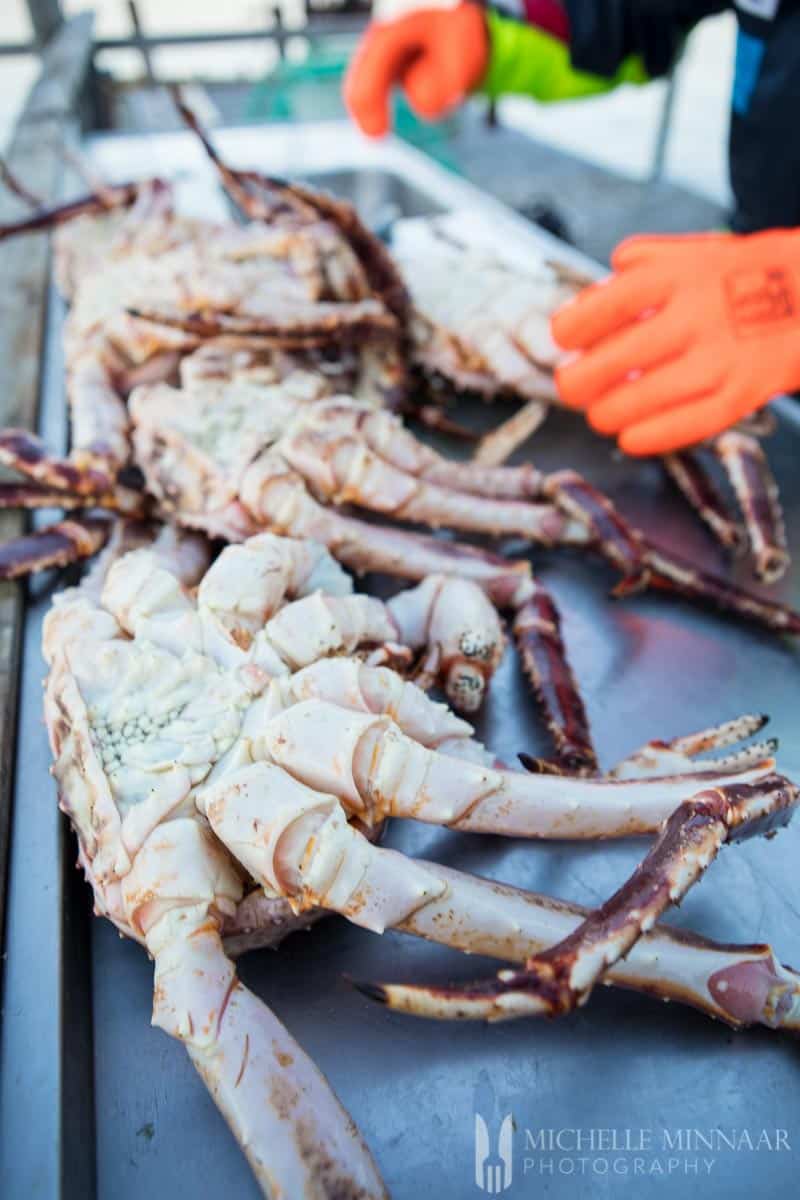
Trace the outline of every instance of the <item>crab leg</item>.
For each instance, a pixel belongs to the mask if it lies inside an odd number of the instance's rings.
[[[353,503],[393,518],[434,527],[442,526],[484,534],[518,536],[539,544],[585,544],[591,536],[582,522],[569,520],[552,505],[482,497],[478,500],[474,493],[458,492],[433,484],[400,470],[373,454],[358,439],[318,433],[291,434],[281,440],[278,448],[288,463],[302,474],[315,494],[334,504]]]
[[[528,401],[513,415],[480,439],[473,455],[473,462],[488,467],[499,467],[530,437],[536,432],[546,418],[551,407],[543,401],[534,399]]]
[[[294,314],[287,305],[273,315],[241,315],[213,312],[186,312],[153,306],[146,309],[140,306],[126,309],[130,316],[159,324],[176,327],[201,338],[214,338],[228,334],[272,338],[278,346],[300,349],[330,344],[334,341],[396,332],[395,318],[372,299],[349,302],[319,301],[314,305],[312,318],[306,308]]]
[[[417,441],[393,415],[341,398],[313,404],[300,412],[279,447],[284,457],[303,474],[317,494],[334,503],[350,501],[374,510],[434,526],[445,524],[460,530],[517,535],[546,544],[582,544],[592,539],[603,554],[624,574],[623,589],[628,590],[644,580],[641,538],[622,519],[609,499],[571,470],[544,476],[529,464],[522,467],[478,467],[472,463],[452,462]],[[550,500],[558,510],[530,503],[533,497]]]
[[[523,669],[534,689],[555,747],[558,766],[569,773],[594,774],[599,767],[591,736],[587,713],[563,643],[560,616],[550,595],[535,584],[533,593],[516,611],[513,622],[513,632]]]
[[[461,950],[520,963],[571,935],[590,913],[579,906],[471,876],[430,862],[409,860],[397,852],[370,845],[363,836],[342,820],[330,798],[321,795],[267,764],[257,762],[204,790],[199,801],[219,836],[234,847],[239,858],[270,895],[248,895],[241,914],[227,921],[223,931],[237,943],[272,944],[296,924],[307,924],[319,915],[319,904],[377,932],[392,928]],[[605,982],[689,1004],[736,1027],[757,1023],[789,1030],[800,1030],[800,975],[780,965],[770,946],[721,946],[693,935],[657,926],[605,973]],[[280,902],[279,895],[288,898],[296,915]]]
[[[225,189],[244,214],[252,220],[271,222],[282,208],[289,213],[326,219],[335,225],[357,259],[370,289],[382,298],[391,313],[402,322],[407,319],[409,298],[400,273],[382,242],[363,225],[355,209],[350,205],[321,194],[314,193],[296,184],[289,184],[253,171],[234,170],[223,161],[195,115],[185,103],[178,87],[171,87],[171,95],[182,118],[199,139],[206,153],[219,173]]]
[[[432,683],[439,679],[449,700],[458,711],[472,713],[480,709],[489,683],[503,656],[505,641],[497,610],[483,591],[473,582],[453,576],[434,575],[426,578],[416,587],[400,593],[388,602],[387,609],[397,628],[396,640],[415,650],[427,649],[434,657],[428,667]]]
[[[328,1199],[348,1192],[380,1200],[387,1197],[374,1163],[355,1126],[318,1069],[271,1011],[242,985],[224,951],[217,923],[203,894],[192,904],[185,901],[192,880],[220,892],[219,876],[232,870],[217,850],[218,863],[208,862],[209,881],[201,876],[202,831],[194,821],[168,821],[152,842],[143,845],[124,884],[125,904],[140,929],[155,965],[153,1023],[183,1042],[192,1061],[244,1151],[265,1194]],[[179,854],[184,858],[179,872],[170,860]]]
[[[561,470],[546,477],[543,487],[544,494],[558,503],[559,507],[579,520],[595,535],[597,548],[609,562],[622,572],[623,578],[616,588],[617,594],[625,594],[647,586],[649,578],[643,540],[615,509],[610,499],[572,470]]]
[[[730,429],[716,438],[713,443],[714,449],[727,474],[742,512],[754,561],[754,570],[757,577],[767,584],[774,583],[785,574],[790,561],[786,544],[786,532],[777,484],[759,442],[753,437]]]
[[[275,715],[258,730],[258,754],[278,764],[309,786],[336,795],[348,811],[369,824],[393,815],[466,831],[545,839],[595,839],[656,833],[668,814],[702,787],[718,787],[735,780],[746,783],[760,780],[774,770],[774,759],[768,758],[743,771],[727,771],[710,762],[671,777],[619,780],[572,778],[497,769],[451,758],[421,745],[402,732],[390,717],[353,712],[324,702],[308,700]],[[309,744],[316,746],[313,759],[306,753]]]
[[[666,455],[661,460],[665,470],[690,505],[705,523],[723,547],[738,553],[744,549],[744,530],[730,515],[714,483],[696,453],[690,450]]]
[[[782,964],[770,944],[738,945],[720,944],[690,932],[659,925],[642,936],[626,957],[605,971],[603,984],[633,990],[660,1000],[686,1004],[736,1029],[759,1025],[776,1030],[800,1033],[800,972]],[[575,930],[590,911],[583,906],[462,873],[435,863],[417,861],[447,888],[430,887],[435,897],[417,907],[392,928],[461,951],[523,964],[529,956],[557,943]],[[310,925],[326,913],[320,908],[294,913],[286,899],[258,889],[248,894],[222,928],[229,955],[279,944],[290,932]]]
[[[93,452],[83,453],[76,449],[71,457],[65,458],[52,455],[36,435],[21,429],[0,429],[0,463],[21,474],[32,483],[10,483],[0,485],[0,508],[21,507],[101,508],[133,517],[144,515],[148,500],[140,490],[116,484],[113,478],[118,464],[113,456],[102,456]],[[86,459],[86,465],[81,464],[81,457]]]
[[[791,819],[800,794],[792,783],[779,775],[770,775],[754,784],[737,784],[706,790],[683,802],[666,821],[658,840],[630,878],[614,895],[558,943],[529,957],[522,969],[501,971],[495,980],[445,988],[372,983],[361,987],[367,995],[399,1011],[440,1019],[483,1019],[492,1021],[525,1016],[561,1016],[586,1003],[593,987],[608,969],[624,957],[670,905],[678,904],[709,866],[724,843],[761,833],[771,833]]]
[[[650,585],[708,604],[724,612],[730,612],[773,630],[793,634],[800,634],[800,614],[789,607],[756,595],[709,573],[703,571],[671,552],[664,551],[648,543],[646,549],[646,561],[651,573]]]
[[[468,443],[477,443],[480,439],[478,434],[449,415],[439,403],[426,403],[418,404],[401,400],[391,406],[391,410],[398,414],[406,416],[418,422],[425,428],[441,432],[460,441]]]
[[[431,699],[416,683],[403,678],[396,671],[383,667],[373,667],[353,658],[336,657],[317,661],[289,676],[276,677],[271,683],[264,699],[264,709],[253,722],[254,726],[299,703],[309,700],[326,701],[355,712],[389,715],[404,732],[421,744],[453,756],[492,765],[495,758],[474,738],[472,726],[452,712],[447,706]]]
[[[428,483],[456,491],[498,500],[529,500],[541,498],[544,475],[530,463],[514,467],[476,466],[474,462],[449,459],[415,437],[395,414],[346,397],[338,396],[317,403],[297,415],[294,430],[333,434],[359,438],[377,455],[392,466]]]
[[[376,572],[407,579],[420,580],[431,574],[453,574],[476,581],[499,607],[512,605],[530,589],[530,569],[528,563],[514,562],[481,549],[433,537],[370,524],[322,506],[310,496],[302,479],[277,455],[263,454],[249,467],[242,480],[240,494],[243,506],[253,519],[287,536],[307,538],[321,542],[343,563],[358,574]],[[195,516],[187,514],[184,518],[194,523]]]
[[[60,508],[66,510],[74,510],[90,507],[106,507],[95,497],[88,498],[48,488],[41,484],[21,482],[1,482],[0,487],[0,509],[23,509]]]
[[[691,933],[657,925],[606,971],[602,982],[690,1005],[736,1028],[760,1023],[770,1028],[800,1032],[800,973],[782,965],[770,945],[722,946]],[[471,876],[434,864],[425,864],[447,883],[447,892],[411,913],[396,929],[466,952],[521,963],[572,935],[591,912],[584,907]]]
[[[622,760],[606,776],[611,779],[637,779],[696,772],[703,764],[692,761],[695,757],[712,749],[725,748],[740,742],[761,731],[768,722],[768,717],[762,714],[746,714],[712,728],[667,740],[653,740]],[[714,770],[734,772],[756,766],[760,762],[773,756],[778,746],[777,739],[772,738],[750,744],[726,756],[713,759]]]
[[[498,468],[478,470],[469,464],[450,462],[420,446],[412,436],[391,424],[387,414],[364,414],[358,407],[339,400],[316,405],[302,419],[316,424],[328,413],[362,433],[372,449],[409,472],[447,487],[499,497],[544,494],[558,505],[559,509],[576,519],[567,529],[570,541],[591,536],[592,544],[625,576],[616,591],[625,593],[645,584],[678,592],[690,598],[708,602],[725,611],[731,611],[772,628],[800,633],[800,616],[775,602],[764,600],[683,562],[676,556],[652,546],[638,531],[630,527],[605,496],[572,471],[562,471],[546,476],[527,468]],[[322,462],[309,451],[300,464],[316,480],[324,471]],[[385,538],[402,536],[394,531],[385,531]],[[471,485],[466,477],[471,468],[474,476]],[[430,570],[448,570],[433,565]],[[579,522],[584,532],[578,533]],[[449,569],[462,571],[453,565]]]
[[[33,572],[53,567],[62,567],[93,555],[101,548],[108,536],[110,527],[108,521],[100,518],[83,517],[78,519],[67,519],[6,542],[0,546],[0,579],[15,579]]]
[[[110,354],[107,345],[105,355],[98,348],[89,348],[69,355],[67,391],[70,414],[72,455],[80,472],[87,473],[93,469],[113,479],[119,469],[130,458],[129,423],[127,409],[109,366]]]
[[[102,193],[93,193],[50,208],[40,208],[29,217],[0,225],[0,241],[22,234],[46,230],[71,221],[80,216],[105,213],[115,209],[133,207],[143,185],[139,182],[104,186]]]
[[[32,480],[45,486],[63,490],[77,496],[92,497],[110,490],[113,485],[111,480],[103,473],[91,468],[83,469],[77,467],[72,461],[51,455],[42,441],[35,435],[23,429],[5,429],[0,431],[0,463],[16,470]]]
[[[278,532],[297,537],[310,537],[324,543],[337,558],[359,574],[368,571],[421,580],[434,574],[457,575],[481,585],[495,605],[521,613],[520,626],[514,631],[525,654],[527,667],[545,705],[552,694],[558,697],[559,709],[544,712],[551,732],[566,726],[562,744],[568,748],[574,742],[586,749],[586,718],[558,631],[539,624],[541,606],[548,608],[542,587],[534,581],[528,563],[512,562],[476,548],[399,530],[377,527],[322,507],[308,494],[302,481],[273,456],[266,455],[249,469],[242,483],[242,498],[247,509]],[[556,734],[557,744],[561,744],[562,734]]]

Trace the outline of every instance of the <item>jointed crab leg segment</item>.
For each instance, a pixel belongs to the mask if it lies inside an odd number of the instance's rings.
[[[5,429],[0,432],[0,463],[16,470],[33,481],[48,487],[62,490],[76,496],[93,497],[110,490],[114,483],[104,472],[89,468],[79,468],[69,459],[62,459],[50,454],[43,442],[35,435],[23,429]]]
[[[35,483],[19,482],[0,482],[0,509],[5,510],[25,509],[58,508],[71,511],[88,507],[101,507],[93,496],[90,500],[85,497],[64,492]]]
[[[378,933],[390,928],[469,952],[522,963],[573,935],[591,915],[583,908],[458,872],[431,862],[408,860],[398,853],[375,847],[345,821],[336,802],[266,763],[255,762],[202,790],[198,800],[215,830],[270,895],[285,895],[297,912],[309,912],[318,904]],[[762,1023],[774,1028],[800,1029],[800,975],[780,965],[769,946],[721,947],[688,934],[656,927],[607,971],[604,981],[693,1005],[735,1026]],[[383,988],[364,984],[364,990],[375,998],[386,999]]]
[[[453,756],[490,765],[494,764],[493,756],[474,738],[472,727],[464,720],[454,715],[446,705],[435,702],[412,681],[406,680],[391,669],[371,666],[354,658],[338,657],[320,660],[288,676],[276,677],[271,683],[261,711],[254,712],[245,729],[245,735],[257,741],[264,722],[286,709],[308,700],[325,701],[351,711],[390,717],[402,731],[421,744]]]
[[[597,547],[606,559],[620,571],[623,577],[617,589],[621,594],[646,586],[649,580],[644,544],[641,538],[617,512],[609,499],[572,470],[562,470],[546,477],[543,490],[546,495],[558,503],[561,508],[583,522],[594,534]]]
[[[100,518],[81,517],[67,519],[6,542],[0,546],[0,579],[12,579],[24,576],[36,571],[54,567],[62,567],[93,555],[102,547],[108,536],[110,527],[108,521]]]
[[[551,694],[558,696],[559,709],[546,711],[545,718],[558,746],[570,747],[574,739],[584,757],[587,752],[586,718],[558,630],[540,625],[543,590],[533,579],[528,563],[514,563],[485,551],[396,529],[380,528],[320,506],[308,493],[299,477],[268,455],[250,469],[242,482],[241,495],[247,511],[276,531],[296,537],[310,537],[325,544],[338,559],[360,574],[368,571],[421,580],[432,574],[453,574],[481,585],[494,604],[520,614],[520,626],[514,633],[526,656],[526,666],[531,671],[535,661],[541,699],[546,705]],[[558,682],[551,688],[549,672],[554,672]],[[533,613],[527,601],[533,601]]]
[[[790,561],[786,546],[786,535],[783,514],[777,485],[762,448],[755,437],[730,429],[714,440],[714,449],[727,474],[742,512],[753,557],[755,575],[766,583],[774,583],[785,573]]]
[[[253,757],[271,759],[307,785],[337,796],[348,811],[369,825],[390,816],[415,819],[467,831],[537,838],[600,838],[655,833],[669,814],[702,787],[721,787],[735,779],[743,783],[758,782],[775,768],[772,758],[735,773],[717,769],[713,760],[671,777],[612,781],[531,774],[519,771],[495,769],[483,762],[458,761],[422,745],[403,733],[389,717],[355,712],[324,702],[309,699],[279,713],[251,732]],[[307,754],[308,745],[316,747],[313,757]]]
[[[610,501],[573,471],[561,471],[546,476],[528,464],[520,467],[486,466],[450,461],[417,441],[393,415],[337,397],[301,410],[280,447],[283,456],[306,477],[315,491],[334,502],[348,501],[399,517],[435,526],[444,523],[456,529],[520,536],[545,544],[596,543],[606,557],[624,574],[628,589],[643,573],[641,540],[617,513]],[[530,502],[547,500],[558,509]],[[469,499],[476,495],[483,497],[479,505]]]
[[[760,1023],[772,1028],[800,1032],[800,973],[781,964],[770,945],[737,946],[719,945],[693,934],[657,925],[603,974],[602,983],[638,990],[657,998],[689,1004],[735,1027]],[[447,886],[445,893],[413,911],[396,929],[473,954],[479,954],[522,964],[533,955],[564,941],[591,913],[585,907],[524,891],[431,863],[426,864]]]
[[[687,598],[708,604],[724,612],[730,612],[773,630],[796,635],[800,634],[800,614],[789,607],[749,592],[723,579],[701,570],[672,552],[668,552],[649,544],[646,553],[646,559],[650,572],[651,586],[676,593]]]
[[[169,571],[150,553],[131,554],[110,569],[102,601],[126,631],[168,648],[201,650],[223,665],[245,668],[253,674],[253,682],[300,668],[333,654],[347,654],[366,644],[386,647],[389,655],[410,659],[410,650],[436,649],[435,678],[441,677],[445,690],[466,709],[474,709],[502,655],[504,639],[496,610],[478,586],[459,579],[431,576],[417,587],[400,593],[386,604],[372,597],[351,594],[351,579],[320,545],[262,534],[225,550],[205,576],[197,592],[197,607]]]
[[[67,223],[80,216],[105,213],[116,208],[131,208],[138,198],[142,188],[142,183],[127,183],[103,187],[102,194],[90,194],[51,208],[40,208],[28,217],[0,225],[0,241],[23,234],[47,230],[59,225]]]
[[[627,954],[643,934],[650,931],[665,908],[678,903],[706,869],[725,842],[763,832],[768,833],[790,820],[798,800],[798,789],[782,776],[770,775],[754,784],[737,784],[704,791],[681,804],[669,818],[652,849],[627,882],[613,896],[557,944],[530,957],[521,970],[503,970],[494,980],[444,988],[383,984],[365,986],[366,993],[393,1008],[416,1015],[445,1019],[474,1019],[499,1020],[522,1016],[560,1016],[583,1004],[605,972]]]
[[[511,417],[480,438],[472,459],[474,464],[489,467],[497,467],[505,463],[518,447],[536,432],[548,415],[549,407],[544,401],[534,399],[528,401]]]
[[[483,497],[477,498],[474,493],[460,492],[428,482],[380,460],[355,439],[314,434],[287,436],[279,446],[286,460],[306,478],[316,494],[333,503],[352,503],[394,518],[436,527],[441,526],[487,534],[516,536],[547,545],[570,543],[585,544],[590,537],[583,524],[570,522],[551,505]]]
[[[249,219],[269,223],[281,212],[290,218],[313,218],[330,222],[349,245],[371,290],[382,298],[390,312],[401,321],[406,319],[408,307],[408,295],[399,270],[381,241],[366,228],[351,205],[295,184],[289,184],[251,170],[241,171],[231,168],[223,161],[192,111],[183,100],[179,88],[173,86],[171,93],[180,114],[190,129],[198,136],[205,151],[218,171],[224,186],[231,197]]]
[[[563,644],[560,615],[549,594],[536,584],[532,595],[518,607],[513,620],[513,633],[523,669],[532,685],[554,744],[558,766],[569,772],[593,774],[598,770],[597,756],[593,746],[588,719],[583,701]]]
[[[742,526],[734,520],[726,509],[723,499],[697,454],[692,449],[664,456],[661,461],[667,473],[692,507],[709,528],[722,546],[737,553],[745,549],[745,535]]]

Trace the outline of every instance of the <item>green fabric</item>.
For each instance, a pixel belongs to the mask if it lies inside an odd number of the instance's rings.
[[[491,97],[497,97],[507,94],[524,94],[543,102],[559,101],[604,93],[624,83],[641,84],[648,82],[649,77],[639,55],[626,58],[614,76],[608,78],[576,70],[571,64],[568,46],[534,26],[501,15],[487,8],[486,15],[491,45],[490,61],[487,73],[477,90]]]

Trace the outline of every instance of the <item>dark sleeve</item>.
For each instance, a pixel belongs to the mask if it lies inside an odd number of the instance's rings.
[[[581,70],[604,76],[613,75],[627,56],[634,54],[641,56],[649,76],[661,76],[669,71],[687,34],[699,20],[732,7],[726,0],[565,0],[570,26],[570,53],[573,66]]]

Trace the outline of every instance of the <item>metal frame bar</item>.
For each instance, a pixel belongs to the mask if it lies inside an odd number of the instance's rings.
[[[337,13],[310,13],[307,25],[295,29],[280,27],[272,29],[239,29],[191,33],[181,33],[147,34],[143,32],[115,38],[102,38],[95,41],[93,47],[93,55],[104,50],[137,49],[143,52],[162,47],[172,47],[184,45],[201,45],[242,41],[277,41],[281,43],[294,36],[307,37],[319,37],[337,34],[356,34],[364,28],[369,16],[368,10],[358,11],[348,7]],[[0,56],[36,53],[40,46],[36,41],[22,42],[0,42]]]
[[[295,29],[284,27],[260,30],[230,30],[211,32],[147,35],[102,39],[95,42],[94,51],[126,49],[148,49],[186,45],[200,45],[241,41],[284,41],[292,37],[315,37],[336,34],[357,33],[366,25],[367,15],[346,14],[342,16],[312,15],[307,25]]]

